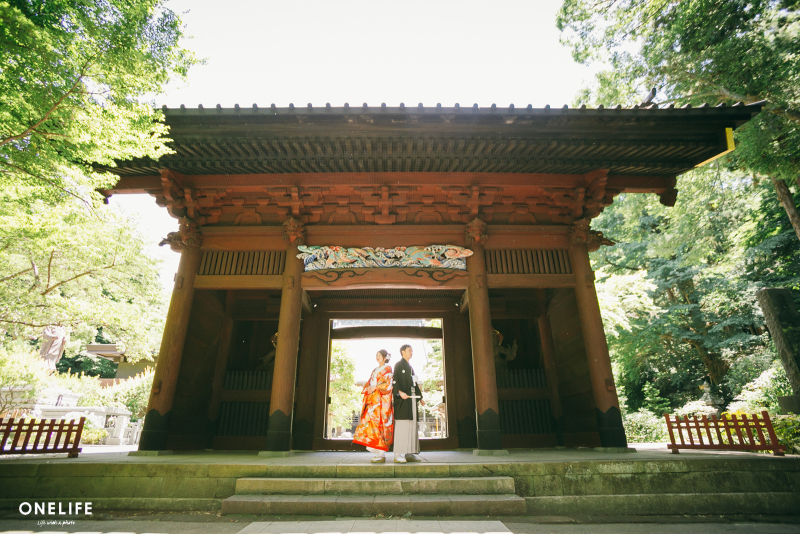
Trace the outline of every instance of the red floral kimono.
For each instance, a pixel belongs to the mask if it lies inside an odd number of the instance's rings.
[[[392,402],[392,369],[390,365],[385,365],[375,369],[363,390],[363,407],[359,423],[356,429],[353,442],[362,445],[375,449],[387,451],[393,442],[394,424]],[[375,389],[368,394],[368,388],[373,385]]]

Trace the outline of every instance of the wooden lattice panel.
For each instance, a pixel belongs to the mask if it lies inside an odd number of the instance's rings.
[[[563,249],[543,250],[524,249],[510,250],[489,250],[485,251],[487,274],[572,274],[568,251]]]
[[[282,275],[285,263],[285,251],[257,251],[239,252],[205,251],[201,260],[199,275]]]
[[[266,436],[268,428],[269,412],[269,402],[221,402],[217,436]]]

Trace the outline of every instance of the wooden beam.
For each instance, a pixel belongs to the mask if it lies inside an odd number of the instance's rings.
[[[413,269],[382,268],[378,269],[353,269],[310,271],[302,274],[302,285],[304,289],[311,290],[370,289],[462,289],[468,286],[468,275],[466,271],[447,269]]]
[[[302,300],[301,304],[304,311],[309,315],[313,315],[313,309],[314,305],[305,288],[302,292]]]
[[[357,327],[337,328],[331,330],[331,339],[362,339],[385,338],[437,339],[443,339],[442,328],[436,327],[394,326],[367,326],[363,327]]]
[[[575,276],[572,274],[487,274],[487,283],[489,288],[566,288],[575,286]]]
[[[465,289],[460,302],[460,313],[463,314],[467,312],[469,308],[469,293],[468,289]]]
[[[343,269],[341,270],[309,271],[302,274],[302,287],[306,290],[379,289],[467,289],[468,276],[466,271],[422,269]],[[282,276],[278,275],[199,275],[195,278],[194,289],[268,290],[281,288]],[[538,274],[487,274],[487,280],[489,288],[554,288],[575,287],[575,275]],[[462,301],[462,312],[467,308]],[[304,302],[304,308],[313,304]]]
[[[199,275],[195,277],[194,284],[194,289],[233,289],[252,290],[281,289],[283,276],[279,275]]]

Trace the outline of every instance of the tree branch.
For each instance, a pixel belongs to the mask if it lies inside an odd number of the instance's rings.
[[[89,63],[87,63],[81,70],[80,76],[77,79],[71,88],[58,99],[44,115],[43,117],[20,134],[10,136],[4,139],[0,140],[0,147],[15,140],[24,138],[33,132],[51,116],[60,106],[63,101],[74,92],[85,76],[85,70]]]
[[[16,165],[0,159],[0,164],[5,165],[34,178],[45,182],[71,196],[77,199],[87,206],[94,215],[99,218],[95,211],[93,206],[85,199],[62,186],[55,181],[33,173],[23,168]]]
[[[33,270],[33,267],[32,267],[25,270],[8,276],[4,278],[0,279],[0,283],[7,281],[16,277],[24,274]]]
[[[42,297],[46,295],[58,287],[64,284],[75,280],[82,277],[104,270],[111,269],[116,267],[116,257],[112,263],[112,264],[99,268],[89,270],[62,281],[52,286],[48,287],[45,291],[41,293]]]
[[[51,267],[53,259],[55,252],[54,248],[51,252],[48,263],[47,288],[48,287],[50,286],[51,278]]]

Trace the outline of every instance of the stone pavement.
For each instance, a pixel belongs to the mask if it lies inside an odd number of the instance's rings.
[[[372,454],[367,452],[353,452],[297,451],[290,457],[270,457],[258,456],[258,451],[189,451],[160,456],[128,456],[128,450],[115,448],[107,449],[98,446],[75,458],[67,458],[65,454],[19,455],[0,455],[0,467],[7,463],[70,463],[159,464],[196,464],[215,465],[230,464],[287,465],[318,466],[356,464],[369,465]],[[656,443],[652,444],[631,444],[630,452],[616,452],[615,448],[608,452],[596,449],[577,448],[525,449],[509,449],[509,454],[500,456],[481,456],[473,454],[471,449],[421,452],[422,462],[444,464],[483,464],[517,462],[521,463],[566,462],[583,462],[617,460],[629,461],[658,460],[681,460],[695,458],[713,459],[740,458],[766,459],[774,457],[770,455],[733,451],[695,451],[673,454],[667,449],[666,444]],[[387,464],[391,464],[392,454],[388,453]]]
[[[765,534],[800,533],[800,525],[787,523],[768,523],[720,518],[712,518],[699,522],[696,518],[688,521],[680,517],[647,518],[643,521],[612,523],[600,523],[564,517],[540,518],[536,521],[521,519],[474,520],[467,518],[449,520],[423,519],[374,519],[370,520],[346,518],[317,521],[271,521],[227,520],[211,517],[201,522],[184,516],[177,520],[145,518],[80,521],[65,525],[50,524],[38,525],[36,521],[0,521],[0,534],[21,533],[49,533],[182,534],[342,534],[354,533],[375,534],[469,534],[511,533],[516,534],[691,534],[754,533]]]

